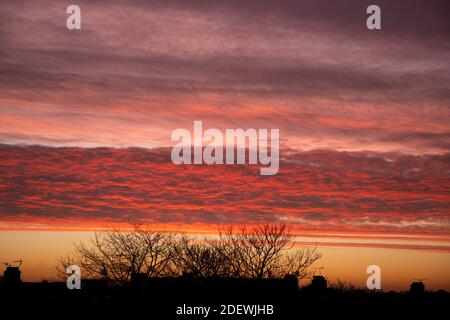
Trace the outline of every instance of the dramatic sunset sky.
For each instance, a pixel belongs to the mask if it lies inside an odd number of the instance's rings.
[[[450,289],[450,68],[450,3],[446,1],[376,1],[382,12],[382,30],[371,31],[366,28],[366,8],[372,1],[271,1],[263,0],[187,1],[183,0],[139,1],[16,1],[0,0],[0,261],[24,259],[24,279],[34,281],[51,276],[57,257],[70,251],[74,242],[86,240],[93,230],[140,219],[162,228],[174,228],[195,233],[214,231],[218,224],[290,223],[301,245],[318,243],[324,255],[318,265],[331,280],[338,278],[364,287],[368,264],[379,264],[382,269],[384,289],[406,289],[413,278],[428,278],[427,287]],[[170,161],[171,132],[178,128],[193,129],[193,120],[202,120],[204,128],[280,128],[280,172],[273,176],[259,176],[259,165],[176,166]],[[82,30],[66,29],[66,6],[77,3],[81,9]]]

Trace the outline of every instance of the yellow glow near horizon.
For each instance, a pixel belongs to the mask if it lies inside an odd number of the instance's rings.
[[[424,278],[429,279],[425,282],[428,289],[432,290],[441,289],[450,290],[450,253],[443,251],[415,250],[342,246],[337,243],[332,246],[322,245],[318,242],[318,249],[324,255],[313,267],[323,266],[322,274],[332,282],[339,280],[352,284],[356,287],[365,287],[367,277],[366,270],[367,266],[373,264],[380,265],[382,272],[382,287],[385,291],[392,290],[407,290],[411,281],[418,278]],[[56,276],[55,270],[58,258],[71,252],[75,243],[88,241],[94,232],[18,231],[1,231],[0,236],[0,262],[10,262],[14,260],[23,259],[22,274],[22,280],[27,281],[55,280]],[[300,283],[307,284],[309,280],[305,279]]]

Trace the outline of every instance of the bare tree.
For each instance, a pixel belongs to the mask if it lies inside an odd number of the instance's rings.
[[[201,240],[194,239],[185,235],[183,235],[173,246],[173,261],[178,271],[182,274],[189,274],[198,277],[218,277],[227,276],[229,272],[227,269],[228,267],[227,257],[224,253],[222,246],[219,243],[206,238]]]
[[[102,233],[96,233],[88,244],[82,243],[75,245],[75,252],[71,255],[60,258],[60,265],[64,270],[70,264],[78,264],[82,269],[84,274],[91,278],[104,278],[119,282],[128,281],[133,273],[144,273],[150,277],[164,276],[172,273],[173,267],[171,258],[172,240],[174,235],[170,233],[160,232],[154,232],[140,224],[133,224],[133,232],[123,232],[117,229]]]
[[[197,243],[191,247],[187,246],[189,238],[183,242],[185,250],[183,255],[177,254],[175,258],[177,266],[184,271],[203,276],[208,275],[228,277],[253,278],[280,278],[290,274],[300,279],[309,276],[309,267],[322,256],[314,248],[306,247],[294,250],[294,238],[286,224],[267,224],[251,227],[241,226],[236,228],[231,226],[219,228],[219,234],[217,238],[205,238],[201,244]]]
[[[317,252],[317,247],[304,247],[304,248],[293,251],[285,254],[282,259],[282,267],[280,268],[278,276],[283,276],[290,275],[294,276],[299,279],[307,278],[311,276],[310,266],[314,263],[321,258],[322,254]]]
[[[284,224],[266,224],[249,228],[242,225],[236,233],[233,228],[228,228],[224,231],[220,233],[220,240],[222,241],[225,252],[231,262],[230,268],[236,276],[254,278],[266,278],[281,277],[285,275],[294,275],[299,278],[307,277],[308,273],[308,268],[322,256],[317,253],[315,248],[304,248],[293,251],[294,237],[290,232],[289,228]]]
[[[71,255],[60,258],[60,274],[64,276],[67,265],[76,264],[81,267],[85,276],[92,278],[104,278],[119,282],[128,281],[133,273],[143,273],[150,277],[187,274],[197,277],[216,277],[261,278],[280,278],[287,275],[303,278],[309,275],[309,267],[322,256],[313,248],[294,249],[294,237],[287,226],[283,224],[268,224],[251,227],[242,226],[238,227],[219,227],[219,236],[200,238],[172,233],[155,232],[139,224],[134,224],[133,232],[123,232],[117,229],[95,235],[88,244],[81,243],[75,246],[75,252]]]

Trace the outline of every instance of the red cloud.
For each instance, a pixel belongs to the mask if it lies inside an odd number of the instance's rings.
[[[141,219],[157,225],[181,224],[209,230],[218,224],[232,224],[274,222],[285,222],[291,224],[298,230],[337,232],[392,233],[450,233],[449,193],[449,156],[410,156],[393,154],[353,153],[330,151],[315,151],[300,153],[283,150],[279,174],[269,177],[259,176],[259,166],[237,165],[175,165],[170,162],[170,149],[55,148],[43,147],[20,147],[3,145],[0,149],[0,220],[11,228],[26,224],[74,228],[80,225],[103,225],[126,222],[131,219]]]

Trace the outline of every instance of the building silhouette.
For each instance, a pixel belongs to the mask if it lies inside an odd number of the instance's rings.
[[[12,285],[19,284],[21,281],[21,272],[19,268],[20,267],[11,266],[7,265],[3,276],[3,282],[8,285]]]

